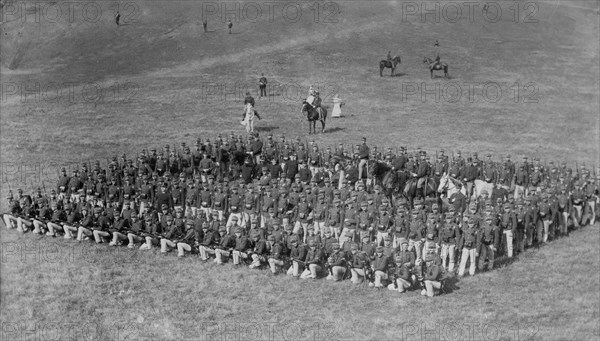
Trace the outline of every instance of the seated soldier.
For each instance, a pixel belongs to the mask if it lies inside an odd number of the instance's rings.
[[[52,210],[50,209],[48,201],[44,201],[41,207],[37,213],[37,216],[33,218],[33,228],[34,226],[33,233],[36,234],[43,234],[47,227],[46,222],[50,219],[52,214]]]
[[[185,255],[185,251],[190,252],[193,254],[198,252],[198,249],[200,236],[198,232],[194,227],[194,220],[188,218],[186,221],[186,229],[184,237],[177,243],[178,257],[183,258]]]
[[[252,248],[252,244],[250,240],[243,233],[244,231],[242,227],[236,227],[235,230],[235,246],[232,253],[233,262],[234,266],[240,264],[240,259],[248,259],[248,253]]]
[[[66,214],[60,202],[58,202],[53,210],[52,216],[50,220],[47,224],[48,231],[46,235],[54,237],[56,236],[56,231],[63,231],[62,223],[66,220]]]
[[[113,236],[112,240],[108,245],[113,246],[121,245],[123,240],[127,240],[127,236],[129,225],[129,220],[120,215],[118,211],[115,211],[115,218],[112,225],[111,229],[109,231]]]
[[[343,280],[344,276],[346,272],[346,266],[347,260],[345,251],[340,248],[340,244],[336,242],[332,243],[332,251],[328,258],[329,273],[326,279],[329,280],[339,281]]]
[[[181,218],[175,219],[171,216],[167,216],[167,227],[166,231],[162,236],[160,240],[160,244],[161,248],[160,253],[165,254],[171,251],[171,248],[175,248],[178,242],[184,235],[184,222]]]
[[[235,237],[228,233],[224,222],[222,222],[219,229],[220,239],[220,243],[215,249],[215,258],[214,262],[218,264],[222,264],[226,262],[232,251],[235,245]]]
[[[220,244],[220,236],[219,232],[208,228],[210,227],[206,221],[202,223],[203,234],[204,238],[200,244],[199,249],[201,260],[205,261],[209,261],[209,254],[214,254],[214,247]]]
[[[276,240],[275,236],[269,235],[267,239],[270,246],[270,254],[268,257],[268,261],[270,270],[275,276],[278,272],[284,265],[283,256],[283,246],[281,241]]]
[[[351,280],[353,284],[358,284],[362,283],[366,275],[367,267],[370,267],[370,259],[366,252],[359,250],[358,244],[354,243],[351,246],[352,259],[351,270],[352,276]]]
[[[431,297],[438,293],[442,286],[443,271],[442,262],[441,258],[435,256],[435,258],[426,262],[426,269],[424,273],[424,279],[423,277],[425,288],[421,291],[421,295]]]
[[[82,219],[81,224],[78,229],[77,239],[79,242],[89,239],[90,236],[93,236],[93,228],[99,224],[97,223],[101,220],[99,215],[102,213],[102,209],[99,207],[95,207],[92,214],[87,218]],[[40,226],[36,226],[36,221],[34,221],[34,225],[41,230],[45,225]],[[35,234],[35,229],[34,232]]]
[[[2,214],[3,221],[8,229],[16,228],[18,223],[18,218],[21,212],[21,208],[18,200],[14,200],[12,191],[10,191],[7,197],[8,203],[10,208],[9,213]]]
[[[308,249],[305,261],[305,268],[304,272],[300,276],[301,279],[317,279],[318,275],[322,268],[323,258],[323,254],[321,248],[316,247],[318,246],[316,240],[310,239],[308,243],[309,249]]]
[[[159,236],[163,231],[163,227],[150,213],[145,216],[144,230],[140,234],[140,239],[145,242],[140,246],[139,250],[150,250],[153,245],[157,245],[159,241]],[[131,243],[138,240],[136,237],[131,238],[129,236],[132,234],[127,234],[131,244]]]
[[[255,233],[250,235],[254,243],[254,247],[249,255],[252,260],[252,262],[249,266],[250,269],[258,268],[267,261],[266,257],[270,251],[270,246],[265,239],[258,234]]]
[[[412,286],[412,271],[415,264],[415,256],[414,252],[408,250],[408,241],[404,241],[400,244],[401,250],[396,254],[394,259],[396,267],[395,266],[394,272],[395,282],[388,285],[388,289],[397,291],[403,293]]]
[[[290,267],[287,272],[287,275],[291,275],[295,277],[299,277],[304,267],[306,256],[307,250],[305,245],[299,244],[299,239],[297,235],[291,235],[289,240],[291,245],[290,250],[290,259],[292,263]]]
[[[116,236],[120,240],[128,240],[128,244],[127,247],[131,249],[134,248],[135,243],[134,242],[134,238],[137,242],[144,239],[140,235],[144,229],[144,221],[137,216],[139,215],[133,216],[132,214],[131,219],[131,226],[129,230],[124,236],[124,238],[118,235]]]
[[[383,254],[384,248],[379,245],[376,249],[375,259],[373,261],[371,265],[375,275],[374,282],[368,284],[370,287],[381,288],[385,287],[383,281],[387,280],[388,278],[387,272],[389,264],[389,258]]]

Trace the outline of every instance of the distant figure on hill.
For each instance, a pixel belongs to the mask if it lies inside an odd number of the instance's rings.
[[[207,21],[206,17],[203,21],[203,26],[204,32],[207,32]]]
[[[267,80],[263,73],[262,75],[261,73],[261,77],[259,80],[259,84],[260,94],[259,98],[263,97],[264,95],[266,98],[267,94],[266,90]]]
[[[228,23],[229,34],[233,33],[232,32],[231,29],[232,31],[232,27],[233,25],[230,19],[229,18]]]
[[[115,19],[116,25],[119,26],[120,24],[120,18],[121,16],[119,12],[117,11]]]
[[[392,60],[391,51],[388,51],[387,55],[386,57],[387,61],[391,63]]]

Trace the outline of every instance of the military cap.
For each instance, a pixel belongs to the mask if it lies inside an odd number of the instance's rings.
[[[384,250],[385,249],[381,246],[377,246],[376,251],[378,253],[382,253]]]

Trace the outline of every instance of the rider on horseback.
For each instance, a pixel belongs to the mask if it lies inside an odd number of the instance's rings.
[[[391,63],[392,61],[391,51],[388,51],[387,56],[387,58],[386,56],[388,62]]]

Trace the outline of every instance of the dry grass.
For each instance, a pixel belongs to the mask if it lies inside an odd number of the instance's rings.
[[[492,25],[477,17],[475,21],[423,23],[418,16],[402,22],[402,2],[340,2],[339,23],[314,23],[308,7],[298,24],[278,18],[273,22],[235,24],[238,34],[227,35],[221,23],[208,22],[214,33],[202,34],[197,2],[137,2],[143,14],[137,24],[116,28],[111,18],[96,23],[21,24],[15,21],[2,25],[2,84],[77,83],[74,101],[50,102],[3,94],[1,116],[2,197],[8,192],[8,183],[28,189],[45,179],[47,187],[55,175],[32,168],[39,164],[53,171],[59,163],[93,160],[166,143],[192,142],[199,136],[215,137],[215,131],[243,133],[239,118],[241,96],[207,95],[201,86],[207,82],[231,89],[239,83],[254,83],[263,71],[271,83],[303,86],[299,95],[277,93],[269,99],[256,101],[264,120],[258,123],[259,131],[306,138],[307,124],[299,114],[298,101],[310,84],[325,84],[326,101],[336,91],[346,102],[344,119],[328,120],[329,133],[313,137],[322,145],[353,144],[366,135],[371,145],[470,151],[535,155],[545,160],[598,163],[599,77],[598,17],[585,1],[572,6],[540,3],[537,24],[516,23],[508,18]],[[259,271],[203,264],[192,258],[184,259],[92,245],[88,246],[2,231],[1,321],[7,323],[22,322],[27,326],[78,322],[78,339],[84,338],[82,322],[98,323],[103,332],[96,339],[216,339],[215,326],[201,323],[227,323],[219,326],[237,329],[229,339],[335,339],[370,340],[413,339],[525,340],[533,334],[536,340],[586,340],[598,338],[598,226],[580,231],[502,269],[460,281],[452,294],[427,301],[414,293],[403,296],[356,287],[348,283],[300,282]],[[463,88],[463,97],[456,103],[406,93],[406,86],[448,87],[454,81]],[[131,82],[136,90],[120,90],[118,101],[108,96],[94,103],[83,101],[80,87],[98,82],[109,95],[111,84]],[[432,79],[421,58],[433,55],[433,40],[440,39],[442,59],[450,65],[450,80]],[[503,95],[496,103],[479,96],[469,102],[465,82],[498,83]],[[378,77],[378,62],[390,50],[401,55],[400,77]],[[537,103],[514,102],[514,83],[531,83],[538,87]],[[22,262],[16,256],[28,245],[36,250]],[[52,244],[59,248],[60,262],[45,253]],[[438,337],[422,332],[422,322],[437,330]],[[7,69],[16,54],[20,55],[16,71]],[[256,326],[262,327],[262,337],[251,334]],[[455,325],[461,326],[464,334],[451,334]],[[29,172],[13,171],[14,166],[29,167]],[[270,323],[274,323],[275,335],[268,334]],[[469,327],[479,334],[468,338]],[[512,15],[507,2],[503,13]]]

